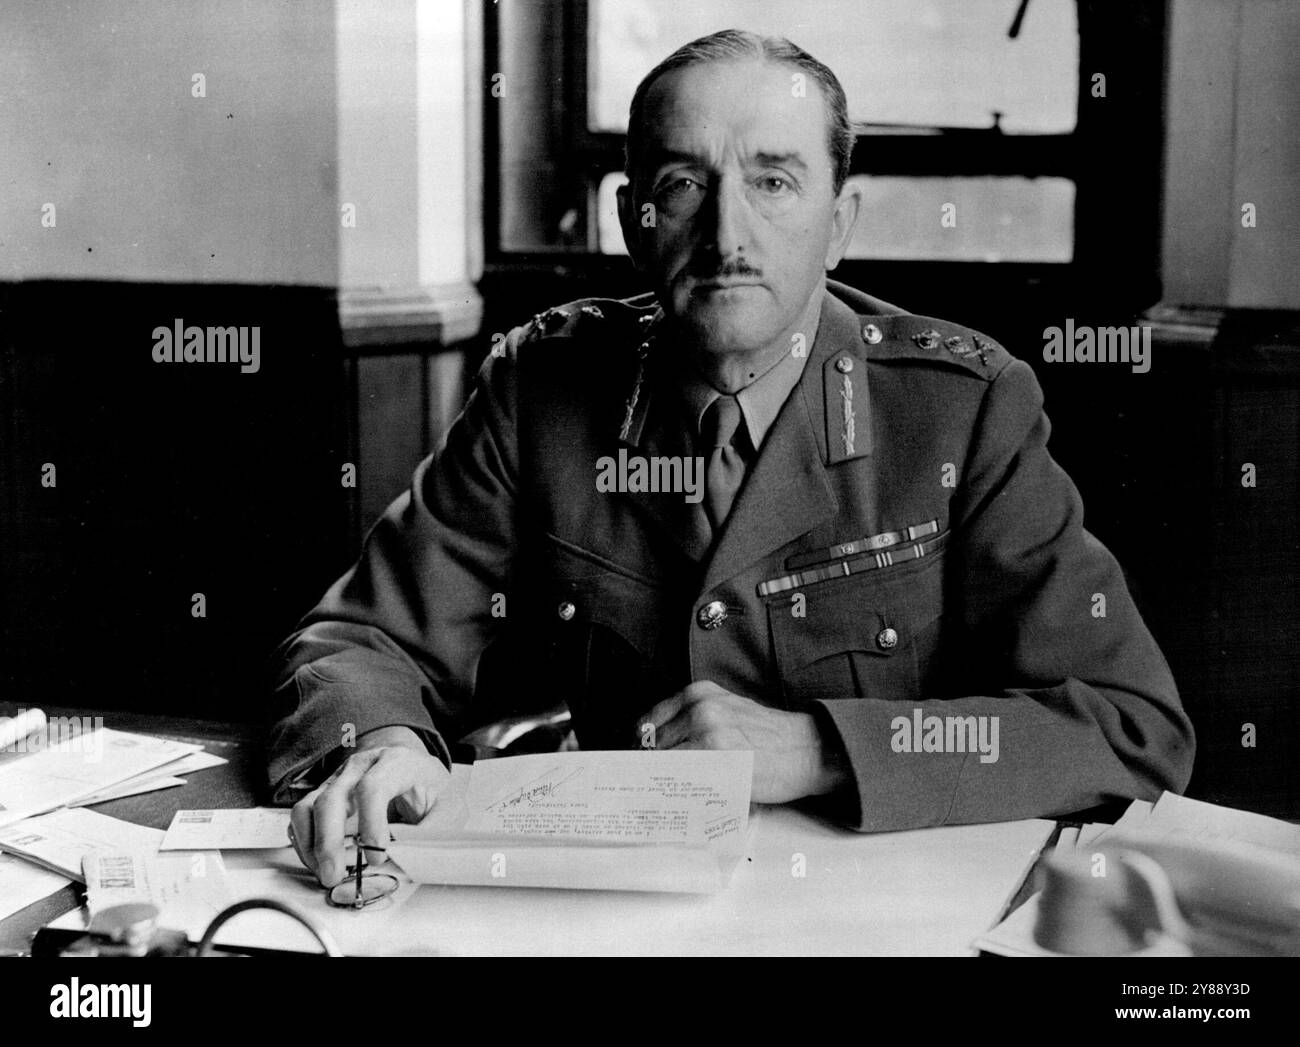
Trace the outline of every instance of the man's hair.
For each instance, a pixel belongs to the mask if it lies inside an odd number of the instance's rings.
[[[804,72],[820,86],[828,114],[828,144],[833,174],[833,191],[838,194],[848,176],[852,149],[855,139],[848,115],[846,97],[842,86],[833,71],[789,40],[781,37],[764,36],[748,31],[727,29],[699,38],[680,47],[657,65],[639,82],[631,103],[625,149],[625,172],[631,180],[643,138],[645,100],[651,86],[666,73],[692,65],[716,61],[754,58],[791,65]]]

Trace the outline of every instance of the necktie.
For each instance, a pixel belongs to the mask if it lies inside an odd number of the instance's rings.
[[[706,410],[701,426],[702,444],[710,450],[705,473],[705,509],[715,535],[720,531],[744,478],[745,464],[743,455],[744,435],[742,413],[738,400],[733,396],[719,396]]]

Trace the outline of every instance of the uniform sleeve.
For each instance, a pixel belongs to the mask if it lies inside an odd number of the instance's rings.
[[[949,597],[945,610],[960,631],[973,694],[914,703],[866,699],[821,702],[823,718],[833,724],[852,769],[857,805],[844,819],[862,831],[1058,816],[1122,798],[1154,799],[1164,790],[1183,791],[1191,775],[1195,739],[1166,662],[1133,602],[1116,559],[1084,527],[1079,492],[1046,451],[1050,429],[1037,380],[1026,363],[1013,360],[990,385],[953,513]],[[988,752],[898,752],[892,743],[902,735],[896,720],[919,708],[922,716],[983,718]]]
[[[517,470],[514,370],[519,331],[514,331],[504,357],[488,356],[462,413],[451,428],[441,451],[418,465],[410,490],[396,500],[370,531],[358,563],[333,586],[276,653],[268,773],[275,803],[288,803],[317,779],[346,739],[383,726],[404,725],[416,731],[434,754],[451,764],[441,730],[459,720],[473,693],[479,658],[494,636],[493,597],[509,589],[515,537]]]

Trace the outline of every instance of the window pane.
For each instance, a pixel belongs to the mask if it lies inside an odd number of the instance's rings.
[[[1076,124],[1078,61],[1077,0],[1032,0],[1016,40],[1007,36],[1019,0],[709,0],[590,0],[589,123],[592,130],[624,132],[632,94],[641,77],[679,45],[716,30],[732,27],[787,37],[828,65],[840,79],[848,97],[851,119],[860,123],[930,127],[990,127],[999,111],[1003,130],[1013,133],[1069,133]]]
[[[864,209],[847,257],[870,259],[911,259],[998,262],[1070,262],[1073,254],[1075,185],[1070,179],[1006,177],[932,178],[856,176],[850,179],[864,188]]]
[[[864,210],[847,257],[860,259],[972,261],[993,262],[1070,262],[1073,253],[1075,183],[1063,178],[978,177],[974,178],[928,178],[855,176],[850,180],[864,189]],[[622,173],[610,173],[601,180],[597,197],[599,250],[604,254],[626,254],[617,216],[615,190],[627,180]],[[946,225],[943,220],[946,212],[952,216]]]

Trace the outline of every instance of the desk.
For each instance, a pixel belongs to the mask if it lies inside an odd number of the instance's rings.
[[[757,808],[753,850],[739,865],[731,889],[715,896],[645,895],[491,887],[423,887],[390,914],[357,914],[376,931],[365,934],[370,950],[392,936],[383,928],[419,926],[430,947],[444,953],[520,952],[556,955],[573,953],[906,954],[959,951],[985,927],[977,927],[963,941],[964,887],[979,877],[983,861],[997,859],[1005,871],[1005,901],[1017,893],[1014,870],[1027,866],[1053,826],[1049,822],[1024,823],[1010,854],[999,826],[965,826],[867,837],[831,826],[795,807]],[[258,730],[243,726],[140,714],[108,713],[106,726],[201,743],[230,763],[195,774],[185,786],[96,805],[93,810],[155,828],[167,828],[177,808],[248,807],[262,801],[264,759]],[[72,885],[0,922],[0,950],[25,949],[37,928],[80,904],[81,888]],[[892,899],[906,900],[906,888],[922,872],[934,883],[934,903],[887,911]],[[298,863],[290,850],[275,859],[287,877]],[[806,877],[791,876],[793,854],[805,855]],[[48,715],[84,715],[87,711],[50,709]],[[304,900],[312,896],[304,876],[297,876]],[[0,713],[11,714],[14,707],[0,704]]]
[[[88,808],[96,812],[165,831],[177,809],[185,808],[244,808],[263,802],[264,758],[260,730],[252,726],[148,714],[40,706],[49,717],[103,715],[106,728],[165,737],[203,745],[207,751],[230,761],[226,764],[196,773],[183,786],[110,801]],[[32,934],[46,923],[81,904],[85,889],[74,883],[0,921],[0,953],[29,948]],[[0,702],[0,716],[11,716],[21,707],[20,703]]]

